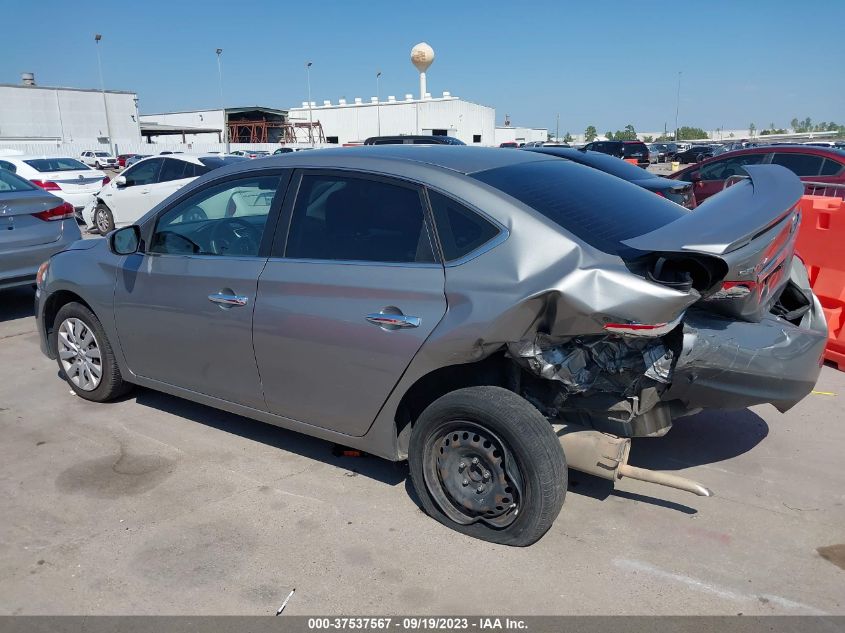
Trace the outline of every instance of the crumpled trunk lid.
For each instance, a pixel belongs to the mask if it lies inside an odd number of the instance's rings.
[[[750,178],[731,187],[706,201],[689,214],[649,233],[624,241],[626,245],[637,250],[664,253],[700,254],[718,257],[727,265],[728,270],[721,283],[703,293],[703,307],[726,316],[754,322],[760,321],[772,308],[788,280],[800,219],[796,205],[803,193],[802,183],[792,172],[778,165],[750,165],[745,167]]]

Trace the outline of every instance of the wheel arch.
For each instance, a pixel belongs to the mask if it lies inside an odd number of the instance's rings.
[[[461,388],[479,386],[499,386],[518,393],[519,376],[520,368],[506,357],[503,349],[481,360],[470,363],[445,366],[434,370],[420,377],[406,390],[397,407],[395,417],[395,425],[398,453],[403,456],[407,454],[412,426],[426,407],[442,396]]]
[[[54,328],[54,323],[56,316],[62,307],[70,303],[77,302],[84,306],[96,315],[95,311],[89,303],[76,293],[70,290],[62,289],[53,293],[46,299],[43,314],[43,326],[48,344],[52,347],[52,339],[51,335]],[[55,354],[57,350],[50,349],[51,354]]]

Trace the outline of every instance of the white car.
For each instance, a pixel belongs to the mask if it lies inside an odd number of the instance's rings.
[[[119,164],[117,158],[113,156],[108,152],[104,151],[86,150],[81,153],[80,160],[87,165],[99,169],[108,168],[119,169]]]
[[[89,228],[94,228],[104,235],[116,227],[135,223],[148,211],[194,179],[218,167],[248,159],[229,156],[194,156],[183,154],[172,154],[164,156],[152,156],[139,161],[126,169],[112,181],[102,188],[95,198],[82,212],[83,219]]]
[[[30,156],[1,156],[0,161],[0,168],[13,172],[45,190],[61,198],[74,206],[76,217],[82,217],[82,210],[93,202],[98,191],[109,183],[109,179],[104,172],[90,168],[76,159],[68,157]]]

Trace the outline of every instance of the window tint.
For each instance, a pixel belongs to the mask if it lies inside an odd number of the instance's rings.
[[[260,247],[271,206],[280,182],[280,176],[255,176],[229,181],[203,189],[181,202],[159,217],[149,251],[154,253],[183,255],[258,256]]]
[[[820,172],[824,158],[816,155],[795,153],[775,153],[771,163],[781,165],[789,169],[800,177],[805,176],[817,176]]]
[[[648,155],[648,150],[644,144],[626,144],[628,143],[622,145],[622,152],[624,156],[644,156]]]
[[[767,154],[758,152],[757,154],[749,154],[728,158],[704,165],[700,168],[699,172],[702,180],[725,180],[733,176],[748,176],[747,171],[742,167],[745,165],[753,165],[762,163]],[[682,179],[689,182],[692,170]]]
[[[17,168],[14,164],[4,161],[0,160],[0,169],[2,169],[16,174]]]
[[[429,190],[429,197],[442,250],[446,261],[452,261],[463,257],[486,243],[499,233],[499,229],[488,221],[459,203],[439,193]]]
[[[129,168],[123,175],[126,180],[126,186],[131,186],[148,185],[157,182],[158,173],[164,159],[156,158],[143,161]]]
[[[163,165],[158,178],[158,182],[166,182],[185,178],[185,171],[187,166],[193,164],[180,160],[167,158],[169,159],[164,159]]]
[[[411,262],[433,262],[434,258],[424,219],[424,215],[419,193],[416,189],[373,180],[327,175],[306,175],[302,178],[295,204],[285,257],[296,258],[406,263]]]
[[[68,158],[44,158],[42,159],[34,159],[23,161],[27,164],[40,172],[74,171],[79,170],[89,170],[90,168],[76,159]]]
[[[843,165],[837,161],[827,158],[829,159],[825,159],[820,175],[823,176],[836,176],[842,171]]]
[[[507,166],[477,173],[473,177],[498,189],[529,206],[585,242],[607,253],[623,255],[632,251],[622,241],[650,232],[684,216],[687,212],[684,208],[635,185],[593,169],[567,161],[552,160]]]

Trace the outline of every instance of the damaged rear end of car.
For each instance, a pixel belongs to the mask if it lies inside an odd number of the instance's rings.
[[[506,192],[584,242],[569,260],[574,265],[553,287],[539,288],[509,312],[533,309],[537,315],[523,335],[504,341],[505,354],[519,369],[511,386],[540,410],[556,427],[571,467],[614,479],[626,475],[706,495],[705,488],[682,478],[627,466],[630,437],[660,437],[669,431],[674,419],[708,408],[740,408],[769,402],[784,412],[810,393],[819,374],[827,329],[820,304],[811,291],[803,263],[793,252],[801,215],[796,206],[803,190],[796,176],[779,166],[749,167],[750,178],[690,211],[667,208],[663,200],[647,200],[630,192],[630,228],[615,208],[577,209],[592,202],[611,206],[614,197],[606,193],[591,202],[559,195],[547,184],[503,174],[480,174],[477,178]],[[564,264],[551,257],[553,269]]]

